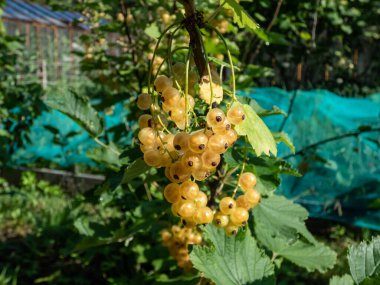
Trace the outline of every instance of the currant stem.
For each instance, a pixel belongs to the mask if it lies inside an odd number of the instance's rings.
[[[225,5],[227,1],[223,1],[225,2],[222,2],[214,12],[214,13],[207,18],[205,22],[206,23],[208,23],[216,17],[220,12],[223,8],[224,4]]]
[[[209,77],[210,88],[211,96],[209,106],[210,111],[212,109],[213,95],[213,88],[212,83],[213,85],[211,71],[209,62],[207,52],[205,48],[201,33],[197,25],[196,28],[196,29],[199,36],[201,40],[200,40],[202,47],[203,52],[206,63],[207,72]]]
[[[119,156],[120,156],[121,153],[110,146],[104,143],[97,138],[95,138],[97,137],[93,138],[95,142],[99,144],[101,146],[107,149],[108,149],[115,154]]]
[[[207,26],[212,29],[219,37],[222,40],[225,47],[227,51],[227,54],[229,59],[229,63],[231,68],[232,86],[232,90],[233,100],[236,101],[237,101],[236,94],[236,86],[235,73],[234,66],[231,53],[226,41],[222,34],[215,28],[209,25]]]
[[[244,155],[244,157],[242,166],[239,176],[240,177],[244,171],[246,165],[247,157],[247,151],[248,147],[247,138],[245,135]],[[239,183],[238,181],[237,184],[233,192],[232,198],[234,198],[239,187]],[[239,181],[239,177],[238,180]]]
[[[148,77],[148,93],[150,94],[152,93],[151,86],[151,79],[153,71],[153,63],[156,56],[157,51],[161,41],[165,34],[174,27],[180,25],[180,23],[173,23],[173,24],[166,28],[163,32],[159,37],[156,44],[155,49],[154,48],[152,59],[150,63],[150,67]]]
[[[185,84],[185,129],[187,132],[188,128],[188,94],[189,72],[190,61],[192,50],[189,46],[189,48],[186,61],[186,65]]]

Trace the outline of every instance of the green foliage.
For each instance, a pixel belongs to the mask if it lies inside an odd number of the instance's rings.
[[[227,0],[225,5],[223,6],[226,8],[232,9],[232,10],[234,14],[234,20],[238,25],[241,28],[245,28],[256,34],[259,38],[265,41],[269,41],[268,37],[261,29],[251,16],[234,0]],[[224,2],[225,1],[221,0],[220,3]]]
[[[276,133],[272,133],[274,138],[276,142],[277,143],[281,143],[281,142],[288,146],[290,150],[294,153],[295,153],[295,146],[294,146],[292,141],[288,135],[284,132],[274,132]]]
[[[304,222],[308,215],[307,211],[302,207],[295,204],[283,197],[274,195],[274,196],[264,199],[254,210],[255,223],[254,227],[258,240],[273,252],[277,256],[281,256],[310,271],[318,270],[324,273],[327,269],[332,268],[336,261],[336,253],[329,248],[315,240],[315,239],[307,229]],[[298,235],[302,236],[301,240]]]
[[[245,112],[246,119],[234,128],[237,133],[242,136],[247,136],[248,140],[259,157],[263,153],[269,156],[271,153],[276,156],[277,152],[276,144],[273,136],[265,124],[256,113],[249,105],[243,104],[242,106]],[[233,105],[233,107],[241,103],[235,102]]]
[[[213,225],[209,225],[204,228],[205,239],[209,242],[209,246],[194,246],[191,256],[191,260],[196,268],[205,274],[206,277],[212,279],[217,285],[248,284],[262,284],[261,282],[267,282],[268,278],[274,274],[274,267],[270,260],[257,246],[256,242],[248,229],[240,232],[236,237],[230,237],[226,236],[223,229],[218,229]],[[274,284],[274,282],[264,283],[267,284]]]
[[[243,106],[247,119],[236,127],[236,131],[247,138],[255,151],[246,150],[243,140],[238,140],[235,150],[225,153],[223,169],[217,171],[203,187],[210,195],[219,181],[225,183],[222,196],[231,194],[236,185],[237,170],[243,164],[258,177],[256,189],[263,195],[261,203],[253,210],[254,238],[247,226],[235,237],[227,237],[224,232],[211,225],[201,227],[207,244],[192,247],[191,258],[195,267],[203,274],[201,280],[195,270],[185,274],[177,268],[162,245],[158,233],[179,220],[171,217],[168,203],[163,201],[162,189],[167,180],[162,169],[152,169],[145,164],[135,142],[131,141],[139,114],[135,102],[136,95],[146,90],[147,75],[155,41],[168,25],[159,11],[168,12],[171,21],[181,20],[180,6],[159,0],[151,1],[148,6],[142,1],[48,1],[87,14],[85,21],[91,29],[80,37],[84,50],[75,52],[81,59],[82,72],[93,82],[78,92],[70,92],[69,88],[48,93],[44,100],[47,105],[69,116],[94,138],[104,135],[98,142],[103,147],[90,150],[87,155],[104,166],[105,181],[83,194],[79,189],[68,195],[59,187],[38,179],[31,173],[23,174],[20,187],[11,186],[5,181],[1,181],[0,194],[0,255],[9,257],[4,266],[24,269],[17,273],[24,284],[41,283],[64,284],[205,284],[210,279],[218,284],[275,284],[275,269],[283,274],[290,264],[300,266],[287,275],[295,285],[299,272],[325,272],[335,264],[336,253],[316,239],[304,225],[308,215],[304,208],[283,197],[274,194],[282,174],[301,176],[288,162],[275,157],[277,152],[276,143],[283,142],[294,152],[294,145],[285,133],[271,133],[260,117],[287,114],[276,107],[266,111],[253,100]],[[365,44],[378,38],[378,29],[374,23],[374,5],[368,1],[342,1],[321,1],[321,7],[315,7],[308,1],[298,1],[284,4],[271,32],[266,31],[258,26],[267,27],[274,11],[275,1],[260,0],[249,3],[226,0],[224,9],[206,1],[196,1],[197,8],[203,12],[206,20],[210,14],[216,20],[235,21],[238,27],[229,24],[224,34],[227,45],[233,55],[234,69],[241,76],[237,83],[238,88],[252,87],[259,82],[279,85],[293,81],[294,75],[292,64],[302,62],[334,64],[334,73],[348,81],[354,73],[351,67],[353,49],[363,47],[357,36],[362,33]],[[1,142],[2,147],[23,142],[20,130],[27,130],[42,107],[40,100],[43,92],[39,84],[24,84],[18,81],[16,66],[23,47],[19,39],[1,36],[0,45],[0,98]],[[359,278],[365,284],[376,284],[378,263],[363,262],[363,254],[357,249],[350,249],[355,282]],[[226,49],[210,30],[201,28],[202,35],[207,38],[205,44],[211,62],[229,74],[230,64],[215,55],[226,54]],[[123,124],[112,130],[106,130],[98,111],[110,111],[116,102],[125,103],[127,127]],[[188,40],[185,28],[164,38],[163,44],[157,51],[157,58],[167,58],[167,51],[187,46]],[[316,12],[319,18],[316,39],[308,25],[311,15]],[[256,65],[251,41],[257,46],[264,41]],[[350,277],[333,277],[332,284],[350,284]],[[185,53],[180,52],[170,55],[173,62],[184,61]],[[364,14],[349,5],[354,3],[373,12]],[[56,144],[65,145],[67,138],[56,138]],[[46,126],[56,136],[60,135],[58,129]],[[0,276],[9,282],[9,270]],[[163,65],[162,73],[169,74],[171,69]],[[377,64],[372,62],[368,70],[376,70]],[[115,35],[120,35],[117,41],[109,41]],[[12,112],[16,107],[21,109],[20,113]],[[347,40],[354,41],[354,46],[348,45]],[[217,176],[225,171],[231,175]],[[324,36],[322,26],[329,33]],[[226,96],[230,92],[225,84]],[[279,75],[282,81],[274,82]],[[100,169],[88,169],[98,173]]]
[[[349,247],[348,258],[351,274],[354,280],[357,284],[364,282],[364,284],[370,284],[376,281],[370,279],[379,277],[380,273],[380,237],[374,237],[370,243],[362,242],[358,245]]]
[[[354,283],[350,275],[346,274],[342,276],[334,276],[330,279],[329,284],[330,285],[354,285]]]
[[[45,104],[54,109],[56,109],[65,114],[71,118],[75,121],[92,136],[95,137],[99,136],[104,130],[103,122],[101,118],[94,108],[92,107],[88,98],[66,90],[60,91],[57,90],[56,92],[50,92],[44,100]]]

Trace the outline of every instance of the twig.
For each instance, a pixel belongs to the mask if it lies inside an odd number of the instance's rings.
[[[198,70],[200,76],[206,75],[207,73],[205,56],[204,52],[202,48],[203,44],[202,45],[202,40],[198,31],[203,25],[203,18],[202,14],[196,11],[195,7],[194,0],[177,0],[184,6],[185,10],[185,14],[186,18],[183,22],[185,27],[189,34],[190,38],[190,45],[192,49],[195,63]]]
[[[278,17],[283,1],[284,0],[278,0],[276,8],[271,21],[266,29],[266,32],[270,32],[276,21]],[[255,51],[252,55],[249,61],[250,62],[254,62],[260,51],[264,43],[262,40],[257,47]],[[253,40],[257,38],[255,37],[253,37],[253,38],[249,45],[249,47],[247,50],[247,54],[250,50],[251,49],[250,47],[257,42]],[[248,55],[248,53],[244,58],[246,59]]]
[[[281,158],[284,159],[288,159],[288,158],[296,156],[301,155],[306,152],[306,151],[317,147],[324,144],[334,141],[349,137],[357,137],[362,134],[365,133],[376,132],[380,132],[380,127],[376,128],[374,128],[361,130],[353,131],[343,134],[333,137],[325,139],[305,147],[298,151],[293,154],[287,155]]]
[[[281,125],[279,129],[279,132],[283,131],[283,130],[288,119],[293,109],[294,103],[297,96],[298,95],[297,90],[299,88],[296,88],[293,92],[292,98],[291,98],[289,106],[287,113],[287,116],[285,116],[284,120],[283,120]]]
[[[103,147],[110,150],[112,152],[118,156],[120,156],[121,153],[110,146],[104,143],[97,138],[94,138],[94,141]]]
[[[320,2],[320,0],[316,0],[316,7],[313,18],[313,25],[312,29],[311,38],[312,47],[315,48],[316,46],[315,40],[316,38],[316,30],[318,22],[318,10]]]

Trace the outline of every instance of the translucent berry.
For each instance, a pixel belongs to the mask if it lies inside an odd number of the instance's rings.
[[[175,151],[174,144],[173,145],[174,139],[174,135],[172,134],[168,134],[164,136],[163,135],[162,142],[163,149],[166,149],[169,153]]]
[[[167,185],[164,190],[164,196],[166,200],[170,203],[174,203],[180,200],[180,187],[178,184],[174,183],[171,183]]]
[[[190,175],[191,175],[191,171],[187,168],[179,161],[176,162],[171,165],[170,170],[170,174],[177,183],[182,182],[188,179],[189,179]]]
[[[223,111],[221,109],[217,108],[212,108],[207,114],[207,124],[212,127],[223,125],[225,119],[225,115]]]
[[[231,125],[227,118],[225,118],[222,124],[216,125],[213,126],[212,129],[214,133],[219,134],[224,134],[231,129]]]
[[[203,239],[202,240],[202,235],[198,233],[196,233],[193,238],[193,243],[195,244],[199,244],[197,245],[201,244]]]
[[[181,77],[185,75],[186,69],[186,65],[184,63],[180,62],[177,63],[176,63],[172,66],[172,70],[175,75],[179,77]]]
[[[187,151],[189,147],[188,147],[190,135],[189,134],[184,132],[179,132],[181,133],[177,133],[174,137],[173,143],[176,150],[180,152],[185,152]]]
[[[207,169],[215,169],[219,164],[221,159],[219,154],[210,150],[206,150],[202,155],[202,166]]]
[[[198,131],[190,135],[189,142],[189,149],[194,152],[197,153],[201,153],[205,151],[207,146],[208,140],[208,138],[206,134],[202,131]]]
[[[162,75],[157,77],[154,83],[155,89],[157,92],[161,93],[168,87],[172,87],[173,84],[172,79],[170,79],[164,75]]]
[[[224,214],[220,212],[217,212],[214,216],[214,224],[218,227],[223,228],[227,226],[229,222],[229,216]]]
[[[219,204],[220,211],[224,214],[230,214],[232,210],[234,210],[236,208],[236,204],[235,200],[231,197],[226,197],[222,199]]]
[[[245,195],[243,195],[239,196],[236,200],[236,203],[237,207],[240,207],[245,209],[248,210],[251,208],[252,208],[252,204],[247,200]]]
[[[192,201],[187,201],[189,202],[184,202],[180,207],[179,206],[178,213],[181,217],[186,218],[193,216],[197,208],[194,202]]]
[[[180,194],[183,200],[189,200],[194,201],[197,196],[199,191],[199,187],[198,186],[195,182],[190,181],[186,181],[182,183],[179,189],[180,189]]]
[[[241,188],[245,191],[246,191],[253,188],[255,186],[257,181],[256,177],[253,173],[249,172],[244,172],[246,173],[242,173],[239,178],[239,184]]]
[[[169,87],[165,89],[162,95],[163,95],[163,101],[165,104],[166,105],[171,108],[178,107],[178,104],[180,99],[180,95],[179,91],[175,88],[171,87]]]
[[[237,207],[230,212],[230,222],[236,225],[241,225],[245,223],[248,219],[249,218],[249,214],[247,210],[243,208],[239,207]]]
[[[138,134],[138,137],[141,143],[145,145],[154,145],[156,142],[156,135],[155,131],[151,128],[147,127],[140,130]]]
[[[227,115],[228,120],[233,124],[236,125],[243,121],[245,119],[245,115],[244,110],[241,106],[237,105],[228,110]]]
[[[151,97],[150,95],[146,93],[143,93],[139,95],[137,99],[137,105],[139,109],[144,110],[148,110],[152,104]]]
[[[207,224],[212,222],[213,220],[213,211],[208,207],[204,207],[197,210],[194,216],[194,221],[198,224]]]
[[[179,209],[182,205],[183,204],[181,200],[178,201],[172,204],[171,209],[173,215],[178,217],[179,215]]]
[[[228,141],[227,141],[225,136],[220,134],[214,134],[209,138],[208,145],[208,149],[219,154],[220,154],[224,153],[227,150],[229,146]]]
[[[200,191],[199,191],[196,198],[195,197],[194,202],[197,208],[201,208],[206,206],[208,201],[207,195],[204,192]]]
[[[181,161],[184,165],[192,170],[198,169],[202,167],[202,163],[201,156],[198,154],[194,153],[190,151],[188,151],[182,156]]]
[[[193,97],[189,95],[190,96],[185,96],[181,98],[179,102],[179,106],[183,108],[184,110],[186,106],[186,97],[187,99],[187,104],[188,110],[189,110],[193,109],[195,105],[195,101]]]
[[[225,136],[227,143],[228,141],[229,146],[233,145],[237,140],[238,138],[237,132],[233,129],[231,129],[229,130],[223,134]]]
[[[161,233],[161,238],[164,244],[168,242],[171,239],[172,235],[168,230],[163,230]]]
[[[178,182],[171,176],[170,172],[171,166],[167,166],[165,169],[165,176],[172,182]]]
[[[192,171],[192,175],[194,179],[198,181],[202,181],[209,177],[210,176],[210,172],[209,170],[202,167],[202,168],[195,169]]]
[[[155,144],[150,145],[146,145],[140,144],[140,150],[144,153],[150,150],[157,150],[158,146]]]
[[[226,233],[228,236],[235,235],[238,233],[239,227],[234,224],[230,223],[224,228]]]
[[[170,111],[170,118],[175,122],[180,122],[185,118],[186,114],[185,109],[179,106],[174,108]]]
[[[148,166],[156,167],[160,166],[161,162],[161,154],[159,150],[152,149],[154,150],[149,150],[144,153],[144,160]]]
[[[259,192],[253,189],[250,189],[246,191],[244,195],[246,200],[253,206],[257,205],[259,202],[261,198],[261,196]]]
[[[153,119],[151,115],[147,114],[144,114],[140,116],[138,120],[139,128],[142,129],[148,127],[152,127],[153,125]]]

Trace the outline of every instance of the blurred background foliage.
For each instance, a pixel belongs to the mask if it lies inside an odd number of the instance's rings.
[[[53,183],[41,179],[32,172],[23,172],[19,181],[0,179],[0,284],[188,284],[195,284],[193,272],[183,276],[160,242],[158,232],[169,225],[172,220],[159,188],[163,175],[160,171],[153,170],[140,181],[122,181],[124,171],[138,154],[135,149],[127,149],[121,159],[111,151],[94,144],[88,156],[96,163],[63,166],[51,161],[40,159],[22,166],[29,168],[59,168],[75,172],[79,171],[104,175],[105,179],[99,186],[84,190],[76,185],[68,185],[60,180]],[[0,164],[4,170],[13,166],[9,158],[29,140],[29,130],[36,118],[47,109],[42,100],[51,93],[68,92],[90,98],[95,109],[101,112],[101,119],[107,121],[107,116],[122,109],[125,113],[123,121],[106,125],[101,140],[120,152],[130,145],[138,114],[135,104],[131,104],[147,84],[149,63],[157,36],[171,23],[181,19],[178,12],[179,6],[175,1],[89,0],[81,1],[42,0],[33,2],[50,5],[55,9],[77,11],[82,15],[73,25],[85,24],[89,29],[78,36],[77,47],[73,51],[78,62],[79,76],[52,81],[45,87],[37,75],[38,66],[28,64],[24,59],[36,57],[36,50],[25,50],[23,34],[6,35],[1,27],[0,40]],[[240,90],[256,86],[274,86],[289,90],[326,88],[342,96],[363,97],[379,91],[380,81],[380,61],[374,60],[380,47],[379,2],[368,0],[349,0],[281,1],[258,0],[254,1],[240,1],[264,33],[259,36],[242,30],[231,24],[231,14],[225,9],[212,22],[225,36],[241,75],[237,86]],[[347,245],[371,238],[372,231],[312,219],[308,225],[312,232],[338,252],[338,264],[326,274],[308,272],[285,261],[277,268],[279,284],[327,284],[331,275],[348,273],[346,253]],[[210,53],[216,54],[215,64],[224,59],[224,50],[215,34],[209,33],[206,45]],[[59,128],[47,128],[53,134],[51,143],[62,148],[79,134],[69,133],[61,134]],[[197,6],[208,17],[213,13],[219,1],[198,1]],[[183,31],[173,41],[173,47],[181,47],[189,42]],[[164,42],[153,68],[157,68],[164,58],[168,43]],[[173,61],[182,61],[186,55],[178,51]],[[65,158],[71,154],[63,152]]]

